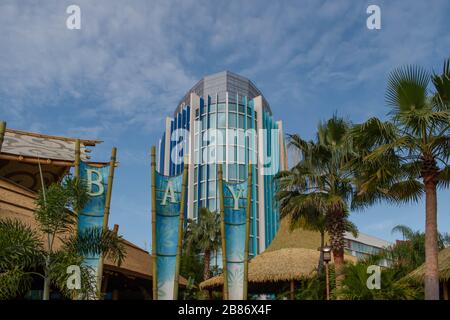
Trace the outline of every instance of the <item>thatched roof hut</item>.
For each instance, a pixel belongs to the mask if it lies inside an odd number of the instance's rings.
[[[320,253],[310,249],[298,248],[285,248],[275,251],[262,253],[249,262],[249,283],[259,283],[298,280],[304,277],[310,276],[315,270]],[[211,289],[223,286],[223,275],[219,275],[205,281],[200,284],[200,289]]]
[[[316,272],[319,258],[319,251],[305,248],[285,248],[273,251],[266,251],[254,258],[249,263],[249,274],[248,276],[249,286],[257,288],[263,284],[275,284],[281,282],[299,281],[299,280],[313,276]],[[205,281],[200,284],[200,289],[217,289],[223,285],[223,275],[221,274]],[[347,260],[354,262],[357,258],[350,256],[346,256]]]
[[[438,261],[439,277],[441,281],[449,281],[450,277],[450,247],[448,247],[442,250],[441,250],[438,256]],[[406,278],[417,280],[415,281],[424,281],[425,271],[425,263],[418,268],[411,272]]]
[[[271,245],[261,254],[250,260],[249,265],[248,281],[249,291],[254,292],[269,292],[283,284],[291,282],[291,286],[297,281],[313,276],[316,272],[320,254],[318,250],[320,246],[320,234],[316,232],[299,229],[289,231],[289,221],[283,219],[280,224],[280,228]],[[223,285],[223,275],[219,275],[205,281],[200,284],[200,289],[211,290],[219,290]],[[346,255],[345,260],[353,262],[357,261],[355,257]]]
[[[270,245],[265,251],[274,251],[279,249],[288,248],[302,248],[311,249],[315,251],[320,247],[320,232],[306,230],[299,228],[292,230],[290,228],[290,223],[289,219],[285,218],[280,221],[280,226],[278,231]],[[329,242],[328,236],[326,236],[325,241]]]
[[[442,285],[443,300],[449,300],[449,295],[450,287],[449,289],[450,279],[450,247],[447,247],[439,252],[438,261],[439,279]],[[418,268],[413,271],[406,276],[405,279],[414,281],[423,282],[425,274],[425,263]]]

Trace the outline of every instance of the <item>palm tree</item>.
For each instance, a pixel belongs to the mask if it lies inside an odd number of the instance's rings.
[[[95,284],[96,280],[90,267],[83,265],[84,256],[91,255],[110,255],[114,261],[120,264],[125,254],[121,238],[112,231],[94,227],[85,230],[76,234],[73,231],[77,223],[77,218],[73,212],[78,211],[85,206],[89,198],[84,182],[68,177],[60,184],[52,184],[47,189],[40,192],[37,199],[37,210],[33,213],[38,226],[37,230],[31,228],[19,220],[9,219],[0,219],[0,277],[1,281],[0,298],[12,298],[26,291],[29,287],[33,275],[41,277],[44,281],[43,300],[49,300],[51,285],[57,287],[65,296],[75,298],[79,297],[92,298],[97,294]],[[81,275],[81,290],[72,290],[67,287],[67,267],[72,265],[80,266]],[[58,248],[54,245],[57,240],[62,244]]]
[[[348,162],[354,155],[350,141],[346,138],[351,125],[343,119],[333,116],[329,121],[319,124],[316,141],[306,141],[295,135],[289,135],[289,146],[300,152],[302,156],[302,160],[288,172],[284,172],[279,175],[280,189],[277,196],[280,201],[281,215],[292,215],[294,221],[301,217],[307,217],[309,224],[324,223],[324,227],[330,237],[336,271],[337,286],[339,286],[343,276],[342,269],[344,262],[344,233],[348,228],[349,202],[352,196],[353,191],[351,171],[346,166]]]
[[[392,229],[392,233],[400,233],[404,239],[387,249],[388,258],[398,264],[403,266],[411,271],[422,265],[425,261],[425,234],[422,232],[413,230],[409,227],[404,225],[397,225]],[[438,232],[438,249],[439,251],[445,248],[450,242],[450,236],[446,233],[442,234]]]
[[[214,212],[209,211],[207,208],[201,208],[199,213],[198,222],[188,220],[188,224],[185,237],[187,251],[190,251],[193,247],[203,253],[204,257],[204,262],[203,279],[205,280],[209,278],[210,272],[210,265],[211,253],[218,251],[221,245],[220,215]]]
[[[277,193],[277,199],[280,204],[280,216],[283,218],[288,218],[290,223],[289,227],[291,231],[298,228],[306,230],[315,231],[320,233],[320,255],[317,269],[320,276],[323,269],[324,263],[323,248],[325,244],[326,222],[327,217],[325,213],[320,211],[315,208],[308,208],[308,210],[300,210],[297,201],[297,197],[300,191],[291,189],[292,183],[291,179],[295,179],[295,175],[300,173],[295,166],[294,168],[288,171],[281,172],[277,177],[277,178],[280,183],[280,192]],[[345,231],[351,232],[356,238],[358,235],[358,230],[355,224],[346,219],[345,224]]]
[[[366,150],[353,164],[358,180],[358,196],[355,205],[366,206],[384,200],[394,203],[418,202],[425,193],[425,253],[426,257],[425,288],[425,299],[439,299],[437,227],[437,198],[436,191],[438,187],[448,187],[450,182],[450,169],[448,162],[450,151],[449,123],[450,113],[450,59],[444,63],[443,73],[430,75],[427,71],[417,66],[407,66],[394,70],[389,77],[386,99],[391,108],[388,121],[383,122],[377,118],[371,118],[364,123],[354,127],[352,135],[355,145]],[[434,91],[429,91],[430,80],[433,84]]]

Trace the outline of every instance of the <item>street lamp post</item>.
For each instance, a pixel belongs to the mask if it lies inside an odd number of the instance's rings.
[[[326,244],[322,249],[323,255],[323,259],[325,263],[326,279],[326,296],[327,300],[330,300],[330,288],[329,273],[328,264],[331,260],[331,247]]]

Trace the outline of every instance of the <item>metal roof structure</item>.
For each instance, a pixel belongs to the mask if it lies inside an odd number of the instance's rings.
[[[211,99],[211,103],[218,103],[225,102],[226,96],[227,92],[229,101],[235,103],[241,101],[236,101],[236,97],[247,97],[248,99],[252,99],[258,96],[261,96],[263,101],[263,106],[271,115],[272,112],[269,104],[261,92],[252,81],[245,77],[229,71],[224,71],[206,76],[197,82],[184,96],[179,103],[174,113],[177,114],[182,108],[190,103],[190,93],[193,92],[205,99],[209,97]]]
[[[385,248],[391,245],[391,243],[385,240],[371,236],[368,235],[360,232],[358,233],[358,237],[355,238],[350,232],[345,232],[344,237],[346,239],[352,240],[358,242],[375,247],[380,248]]]

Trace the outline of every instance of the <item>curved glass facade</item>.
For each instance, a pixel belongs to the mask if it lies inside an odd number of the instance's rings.
[[[205,207],[218,212],[219,202],[217,175],[217,164],[222,163],[225,180],[231,182],[242,182],[246,180],[249,162],[254,164],[253,176],[250,254],[254,255],[260,253],[270,244],[279,226],[279,216],[274,197],[275,188],[273,177],[279,170],[287,168],[284,142],[281,122],[273,120],[269,105],[260,92],[250,80],[229,72],[224,72],[203,78],[198,82],[183,99],[177,108],[173,118],[166,118],[166,128],[159,145],[159,171],[165,174],[174,175],[182,171],[185,156],[190,155],[189,167],[188,200],[185,210],[187,218],[197,219],[200,208]]]

